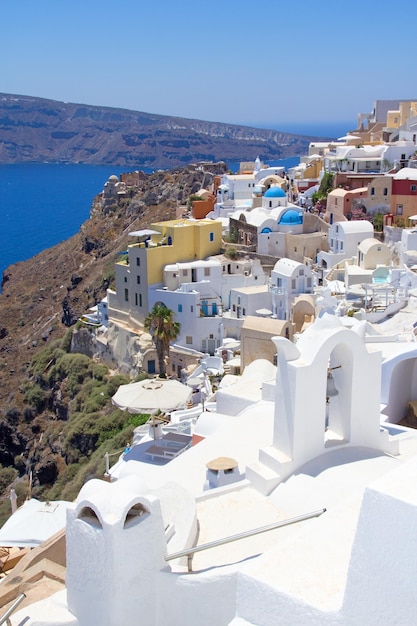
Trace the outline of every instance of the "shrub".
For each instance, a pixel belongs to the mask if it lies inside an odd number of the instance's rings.
[[[20,454],[15,456],[14,461],[14,465],[19,474],[19,476],[23,476],[26,472],[26,460],[24,456]]]
[[[228,234],[226,233],[223,234],[223,239],[226,243],[230,243],[235,244],[238,242],[238,236],[236,232],[229,232]]]
[[[20,416],[20,411],[16,408],[11,408],[6,411],[6,412],[5,416],[8,423],[15,426],[18,424]]]
[[[61,346],[63,351],[68,353],[70,351],[73,333],[73,329],[68,329],[65,334],[61,341]]]
[[[189,198],[187,204],[187,208],[190,209],[194,201],[200,201],[203,199],[197,194],[191,194]]]
[[[111,397],[115,394],[119,387],[120,386],[124,384],[128,384],[130,382],[129,377],[117,374],[119,375],[109,378],[107,385],[107,390],[109,397]]]
[[[66,353],[57,361],[54,376],[56,380],[61,380],[67,377],[68,379],[68,390],[71,397],[74,397],[79,390],[81,385],[86,377],[90,375],[89,371],[90,359],[86,355]]]
[[[45,408],[48,397],[47,393],[37,384],[35,384],[24,393],[24,402],[29,405],[39,413]]]
[[[32,360],[30,366],[29,370],[32,375],[42,375],[46,370],[49,364],[53,361],[54,357],[54,351],[51,344],[45,348],[37,353]]]
[[[28,407],[26,407],[23,411],[23,416],[25,421],[28,422],[32,421],[35,417],[36,413],[35,412],[32,408]]]
[[[4,467],[0,465],[0,494],[7,489],[13,482],[18,476],[18,472],[15,468],[11,467]]]
[[[228,246],[225,250],[225,256],[230,259],[233,260],[237,259],[238,255],[237,249],[236,248],[232,246]]]
[[[104,365],[93,362],[90,367],[92,377],[96,380],[102,381],[106,380],[106,379],[108,375],[108,368]]]

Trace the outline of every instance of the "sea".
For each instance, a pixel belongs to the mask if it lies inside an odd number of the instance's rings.
[[[88,220],[94,196],[101,192],[105,183],[112,174],[118,175],[129,170],[129,167],[70,164],[29,163],[23,164],[0,165],[0,284],[3,273],[9,265],[31,258],[38,253],[67,239],[78,231],[82,223]],[[278,125],[268,127],[293,133],[335,138],[344,134],[355,125],[341,122],[339,124],[286,126]],[[268,165],[290,167],[299,163],[299,156],[277,161],[268,161]],[[228,163],[229,168],[234,172],[238,171],[239,163]],[[137,168],[152,172],[144,168]]]

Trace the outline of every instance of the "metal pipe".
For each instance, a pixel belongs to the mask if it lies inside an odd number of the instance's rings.
[[[0,619],[0,626],[6,622],[7,621],[9,625],[10,623],[9,616],[10,618],[10,616],[22,601],[26,598],[26,594],[25,593],[21,593],[11,606],[9,608],[6,612]]]
[[[191,560],[194,553],[222,545],[258,534],[296,523],[322,515],[327,510],[324,508],[316,511],[291,518],[253,529],[234,535],[203,544],[181,551],[169,555],[165,555],[165,560],[168,561],[179,558],[184,556],[188,556],[188,570],[191,571]]]

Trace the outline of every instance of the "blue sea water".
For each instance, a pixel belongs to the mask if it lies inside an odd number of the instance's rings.
[[[324,123],[306,122],[305,121],[296,123],[269,123],[271,124],[256,125],[259,127],[307,136],[323,137],[331,139],[336,139],[345,135],[353,129],[356,129],[357,125],[356,121],[350,120],[345,121],[331,122]]]
[[[111,174],[119,175],[129,169],[125,167],[99,166],[68,164],[32,164],[0,165],[0,279],[7,267],[12,264],[29,259],[38,253],[68,238],[78,232],[82,223],[88,219],[93,199],[102,189]],[[271,162],[271,165],[283,164],[286,168],[299,162],[298,156],[294,158]],[[229,163],[231,170],[236,172],[239,164]]]
[[[31,163],[27,164],[0,165],[0,281],[3,273],[9,265],[25,260],[46,249],[70,237],[78,231],[82,223],[88,219],[93,197],[100,192],[111,174],[118,175],[129,168],[123,167],[64,164]],[[302,134],[331,137],[346,133],[349,128],[341,123],[329,125],[305,126],[301,124],[290,127],[282,125],[274,125],[280,130]],[[268,161],[269,165],[275,166],[282,165],[287,168],[299,163],[298,156],[278,161]],[[229,168],[234,172],[238,171],[239,163],[228,163]]]
[[[23,261],[48,248],[68,238],[77,232],[83,222],[89,218],[89,214],[94,196],[100,192],[111,174],[118,175],[127,169],[122,167],[31,163],[27,164],[0,165],[0,277],[8,266],[19,261]]]

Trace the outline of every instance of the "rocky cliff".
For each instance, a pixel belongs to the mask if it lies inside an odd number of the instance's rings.
[[[50,487],[82,450],[80,462],[95,451],[98,444],[91,433],[92,424],[97,423],[98,415],[103,419],[107,416],[109,429],[113,428],[112,408],[106,395],[106,405],[100,405],[100,412],[91,417],[90,427],[80,424],[75,428],[70,425],[74,414],[80,422],[81,401],[75,401],[67,376],[56,370],[56,350],[63,357],[60,343],[80,316],[103,297],[114,278],[114,263],[120,259],[119,252],[126,250],[129,241],[128,232],[149,226],[152,222],[175,218],[179,212],[186,211],[187,198],[201,188],[207,174],[195,167],[188,167],[142,175],[140,185],[131,190],[130,197],[122,199],[110,209],[102,210],[101,196],[97,196],[92,203],[90,219],[85,222],[78,233],[66,241],[42,252],[31,259],[11,266],[4,272],[0,300],[0,494],[10,472],[17,471],[24,475],[29,463],[39,484]],[[39,355],[46,349],[55,355],[43,362]],[[86,401],[92,402],[91,388],[86,394]],[[7,495],[3,495],[3,504],[8,511]],[[40,358],[37,369],[33,370],[33,361]],[[94,379],[98,381],[102,374],[93,372]],[[58,489],[51,496],[58,497],[60,493]],[[108,391],[98,394],[101,400]],[[221,171],[225,167],[224,163],[218,165]],[[0,525],[2,517],[0,496]]]
[[[143,167],[160,168],[170,168],[198,161],[252,161],[258,155],[263,161],[279,159],[307,153],[309,141],[319,138],[300,136],[288,133],[229,124],[158,115],[129,110],[60,102],[46,99],[0,93],[0,163],[14,163],[36,161],[119,165],[134,169]]]

